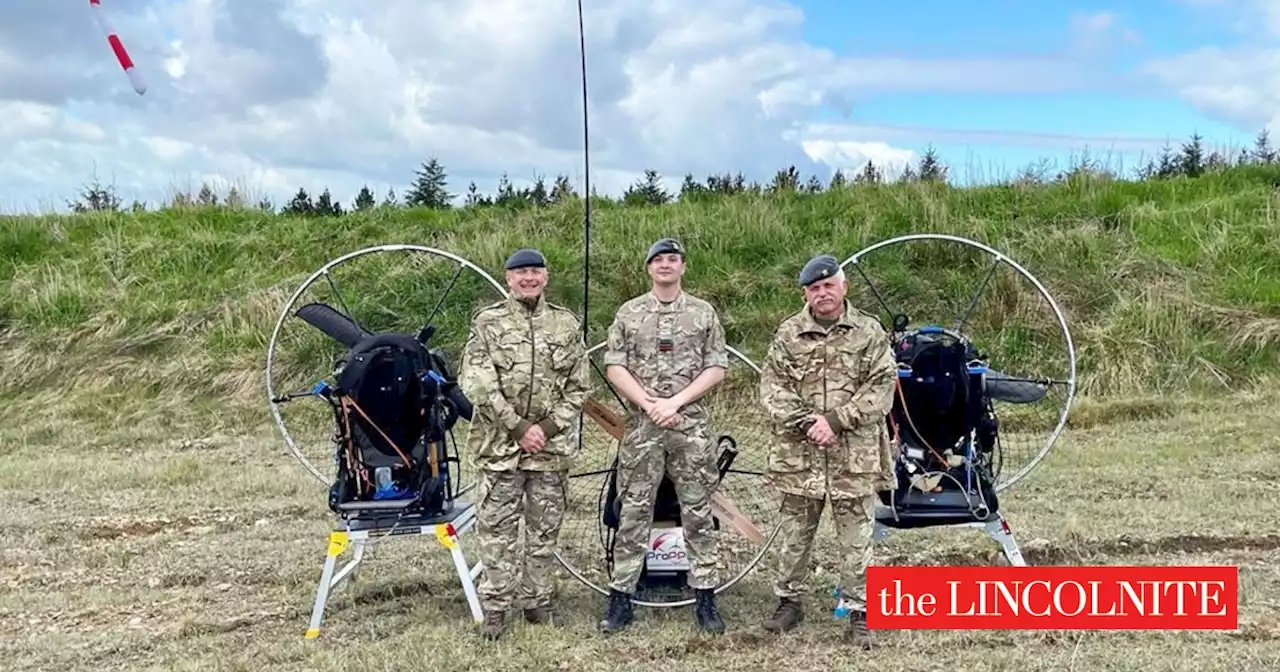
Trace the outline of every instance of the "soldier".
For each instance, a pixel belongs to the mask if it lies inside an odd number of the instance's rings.
[[[827,497],[831,500],[842,560],[839,586],[853,609],[845,636],[866,649],[873,643],[866,625],[865,575],[871,559],[874,516],[879,491],[894,487],[893,455],[885,418],[891,408],[896,366],[885,330],[875,317],[855,308],[846,298],[847,282],[837,260],[828,254],[811,258],[798,275],[807,306],[780,322],[768,349],[759,383],[760,399],[773,425],[775,437],[768,456],[767,483],[781,493],[780,565],[774,591],[781,601],[774,615],[763,624],[767,631],[782,632],[796,627],[804,618],[800,597],[809,589],[805,582],[813,541]]]
[[[474,466],[479,472],[477,535],[484,572],[478,591],[486,612],[481,634],[493,640],[505,629],[505,617],[516,597],[516,580],[523,574],[519,597],[526,601],[524,615],[531,624],[550,621],[554,551],[566,508],[568,472],[577,450],[577,419],[588,392],[588,361],[578,318],[566,308],[547,302],[543,293],[548,277],[544,256],[534,249],[516,250],[505,262],[509,297],[474,313],[459,383],[474,405],[475,413],[468,444]],[[527,544],[522,554],[518,546],[519,523],[523,517]]]
[[[691,564],[688,583],[696,592],[695,618],[702,629],[719,634],[726,629],[715,604],[714,591],[718,553],[712,533],[710,497],[716,481],[715,452],[707,429],[707,415],[698,401],[723,380],[729,365],[724,332],[715,309],[709,303],[682,290],[682,279],[686,266],[685,252],[678,241],[667,237],[650,246],[644,263],[653,282],[650,292],[625,302],[617,311],[609,331],[604,359],[607,377],[629,402],[625,433],[620,444],[617,476],[620,518],[608,609],[600,626],[605,634],[623,629],[632,621],[631,599],[642,572],[652,525],[652,513],[657,491],[665,472],[672,479],[678,498],[687,555]]]

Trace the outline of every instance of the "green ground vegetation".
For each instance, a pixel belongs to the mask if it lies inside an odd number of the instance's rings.
[[[1276,213],[1280,167],[1262,137],[1258,149],[1230,161],[1202,152],[1197,139],[1128,180],[1086,164],[1054,176],[1022,175],[998,184],[954,187],[932,154],[901,179],[887,183],[872,166],[850,179],[806,183],[791,169],[763,187],[729,175],[685,180],[678,199],[651,173],[621,199],[591,198],[590,325],[592,344],[600,342],[616,305],[646,288],[641,256],[652,240],[678,235],[691,250],[687,286],[720,308],[731,346],[759,358],[777,321],[800,306],[794,275],[809,256],[826,251],[844,258],[878,240],[911,233],[948,233],[983,242],[1007,254],[1042,281],[1065,315],[1076,347],[1081,395],[1138,396],[1255,385],[1280,367],[1280,228]],[[325,192],[314,203],[304,190],[284,208],[246,205],[239,195],[180,197],[160,209],[126,208],[106,189],[89,190],[70,215],[12,216],[0,220],[0,327],[4,344],[0,393],[9,398],[64,391],[76,383],[96,394],[260,402],[261,374],[270,331],[293,290],[325,261],[359,248],[392,242],[432,246],[469,258],[501,282],[501,261],[515,246],[541,247],[553,265],[552,299],[580,311],[583,303],[584,203],[564,178],[518,191],[506,183],[494,197],[470,193],[464,206],[450,206],[444,167],[428,161],[407,197],[376,204],[366,189],[346,211]],[[954,319],[983,276],[983,268],[941,247],[906,248],[868,275],[888,302],[918,310],[944,293],[950,313],[917,317]],[[367,320],[390,314],[409,327],[430,309],[452,267],[395,270],[386,262],[370,263],[339,278],[347,302]],[[975,314],[1006,364],[1032,368],[1041,354],[1017,340],[1064,345],[1043,304],[1024,327],[1003,323],[1034,287],[1009,273],[988,287]],[[470,310],[496,295],[468,272],[437,319],[457,345]],[[852,273],[851,286],[863,308],[878,309],[861,278]]]

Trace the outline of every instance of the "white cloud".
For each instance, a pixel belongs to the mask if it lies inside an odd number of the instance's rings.
[[[1201,110],[1246,128],[1259,128],[1264,125],[1274,130],[1280,125],[1280,49],[1250,48],[1228,49],[1207,47],[1177,56],[1150,62],[1143,69]]]
[[[1141,66],[1140,72],[1152,78],[1203,112],[1232,124],[1245,131],[1255,131],[1265,127],[1274,132],[1280,131],[1280,45],[1280,0],[1248,0],[1228,3],[1221,0],[1182,0],[1185,4],[1203,8],[1207,17],[1230,18],[1241,35],[1261,37],[1261,45],[1244,45],[1236,47],[1207,46],[1173,56],[1151,60]]]
[[[1095,12],[1073,12],[1070,21],[1070,28],[1075,48],[1084,54],[1106,53],[1118,46],[1128,46],[1142,43],[1142,38],[1137,30],[1124,24],[1123,20],[1113,11],[1097,11]]]
[[[301,185],[313,193],[327,187],[346,204],[365,182],[380,196],[389,185],[402,192],[419,162],[436,155],[450,172],[450,190],[461,194],[470,180],[490,192],[504,170],[516,182],[564,173],[581,189],[582,127],[576,3],[567,0],[464,2],[457,0],[381,0],[373,4],[300,0],[117,0],[104,7],[149,85],[145,96],[134,95],[88,11],[68,11],[61,2],[0,4],[0,115],[0,183],[17,206],[60,205],[95,172],[130,198],[158,201],[174,186],[193,189],[203,180],[246,185],[281,204]],[[615,194],[650,167],[677,184],[684,174],[740,172],[765,182],[780,168],[794,164],[803,175],[855,168],[867,159],[892,164],[914,158],[886,136],[849,138],[820,133],[831,125],[804,123],[821,107],[849,110],[859,98],[881,91],[1059,91],[1087,86],[1091,71],[1065,61],[844,58],[801,41],[801,10],[780,0],[617,0],[588,2],[586,22],[593,186]]]
[[[869,162],[881,169],[880,173],[891,179],[902,173],[907,166],[917,163],[920,158],[913,150],[896,148],[882,141],[845,141],[825,139],[805,140],[802,145],[809,155],[835,169],[843,170],[846,177],[852,177]]]

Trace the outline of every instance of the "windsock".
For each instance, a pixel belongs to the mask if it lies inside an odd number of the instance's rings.
[[[141,95],[145,93],[146,89],[145,83],[133,63],[127,51],[101,8],[100,0],[89,0],[89,4],[94,12],[95,17],[120,65],[128,77],[135,92]]]

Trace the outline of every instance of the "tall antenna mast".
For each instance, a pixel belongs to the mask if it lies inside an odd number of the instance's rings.
[[[587,79],[585,35],[582,0],[577,0],[578,22],[580,41],[580,52],[582,95],[584,171],[584,226],[582,327],[584,343],[589,347],[589,292],[591,225],[591,197]]]

